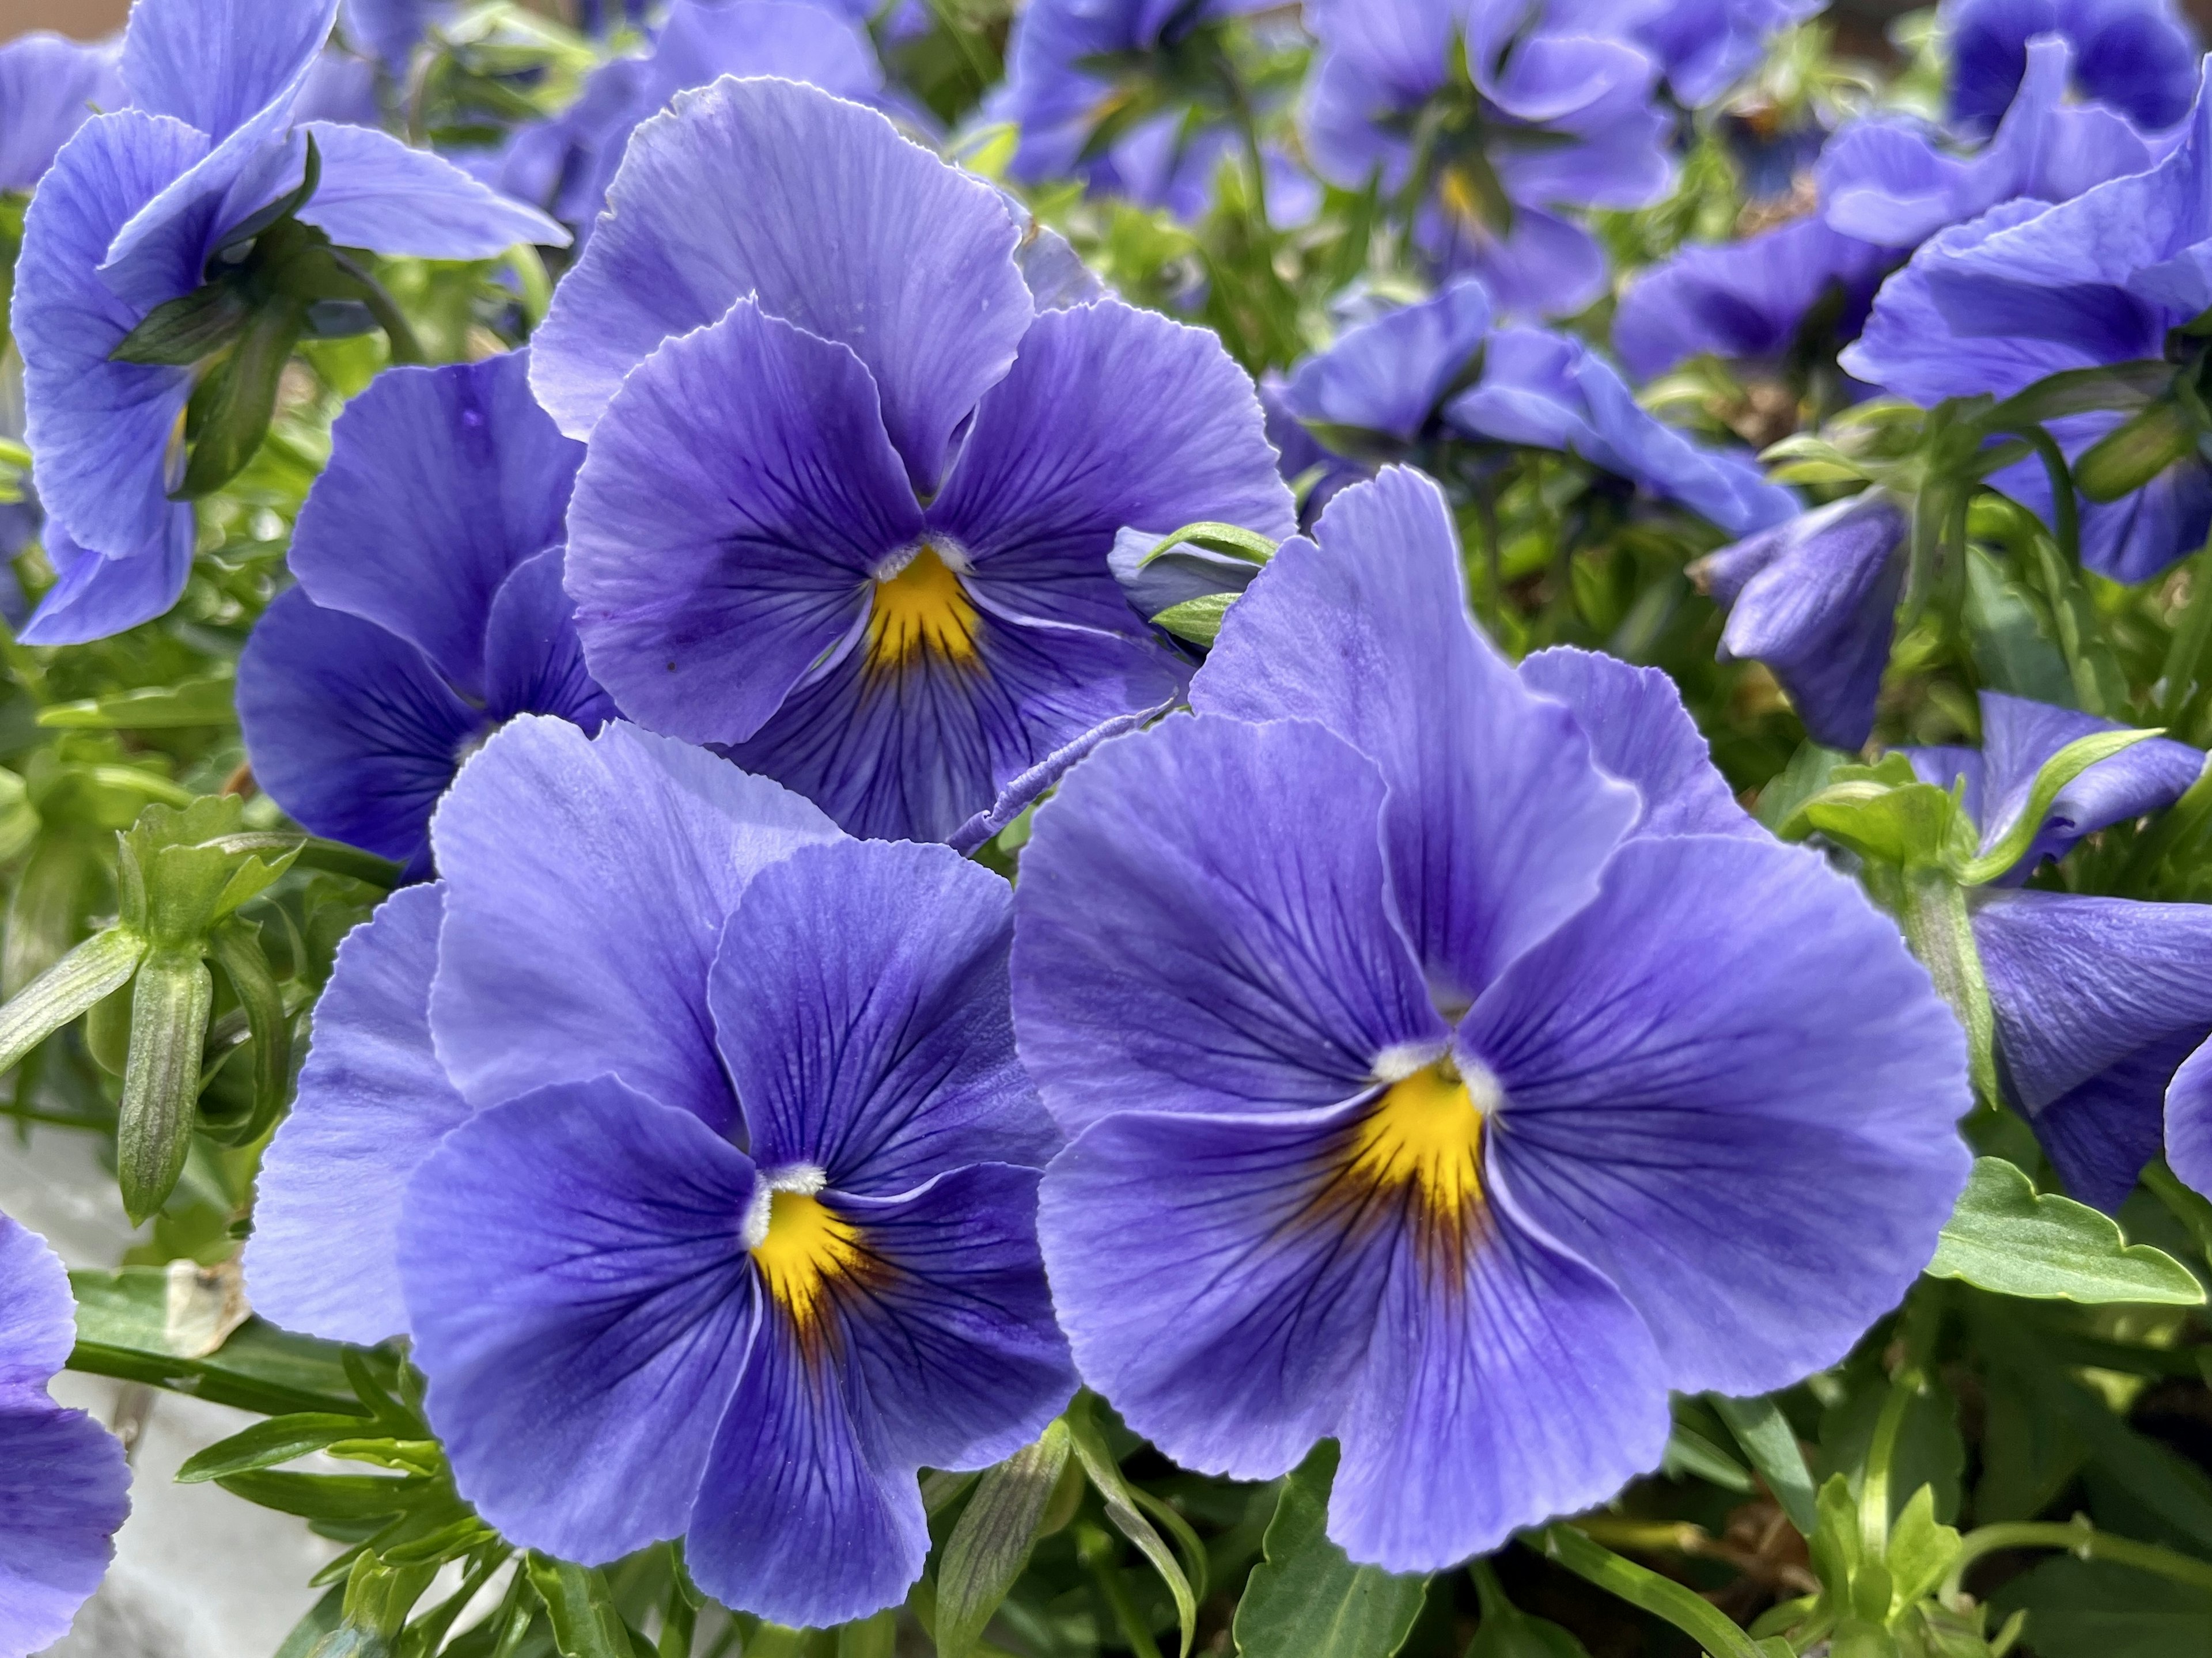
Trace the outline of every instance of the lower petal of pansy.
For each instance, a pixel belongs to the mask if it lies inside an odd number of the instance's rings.
[[[120,1442],[85,1413],[38,1401],[0,1403],[0,1652],[39,1653],[67,1634],[78,1609],[98,1586],[112,1557],[112,1538],[129,1513],[130,1471]]]
[[[764,1315],[740,1385],[722,1422],[686,1536],[686,1564],[701,1589],[724,1604],[787,1625],[823,1629],[898,1604],[921,1574],[930,1541],[917,1478],[911,1467],[887,1468],[879,1464],[881,1439],[869,1400],[855,1398],[853,1382],[827,1349],[809,1343],[792,1318],[777,1308]]]
[[[296,587],[277,597],[257,624],[240,659],[237,697],[240,721],[256,780],[289,815],[308,829],[405,864],[422,850],[433,808],[453,780],[466,748],[487,725],[485,715],[460,699],[418,648],[372,623],[319,606]]]
[[[2212,1031],[2192,1029],[2142,1047],[2042,1108],[2033,1120],[2037,1138],[2072,1196],[2114,1214],[2135,1188],[2143,1168],[2160,1153],[2166,1116],[2166,1095],[2179,1067]]]
[[[839,1197],[836,1209],[864,1241],[871,1269],[830,1297],[844,1363],[872,1406],[878,1425],[877,1459],[887,1476],[922,1467],[960,1470],[989,1466],[1032,1441],[1066,1404],[1077,1384],[1066,1340],[1056,1325],[1036,1236],[1037,1172],[988,1163],[945,1174],[909,1195],[878,1199]]]
[[[747,1359],[758,1308],[742,1233],[756,1185],[751,1163],[688,1112],[657,1104],[611,1078],[542,1090],[477,1115],[447,1137],[409,1186],[398,1248],[416,1362],[428,1379],[427,1411],[451,1457],[459,1489],[484,1518],[514,1541],[593,1564],[683,1533],[720,1419]]]
[[[255,1309],[281,1326],[330,1339],[369,1345],[407,1330],[406,1311],[398,1277],[396,1231],[401,1194],[422,1160],[446,1133],[468,1117],[469,1108],[450,1084],[433,1051],[427,1013],[443,907],[440,886],[403,888],[342,943],[331,981],[316,1007],[313,1038],[292,1107],[263,1159],[245,1267]]]
[[[1328,1534],[1355,1561],[1403,1572],[1438,1570],[1500,1546],[1515,1529],[1596,1504],[1659,1461],[1670,1430],[1666,1370],[1644,1321],[1612,1285],[1589,1266],[1491,1220],[1471,1232],[1449,1277],[1418,1250],[1401,1247],[1391,1259],[1386,1283],[1369,1286],[1379,1310],[1358,1387],[1340,1432],[1343,1452],[1330,1503]]]
[[[72,645],[106,638],[165,614],[180,597],[191,569],[196,529],[194,511],[189,503],[173,503],[154,540],[135,551],[110,558],[79,545],[58,518],[46,517],[40,533],[42,548],[58,578],[18,635],[21,643],[41,646]]]
[[[1960,1029],[1894,932],[1849,883],[1806,851],[1747,837],[1632,841],[1613,856],[1597,900],[1511,966],[1470,1013],[1458,1036],[1462,1051],[1492,1073],[1502,1093],[1488,1165],[1500,1206],[1608,1275],[1652,1327],[1672,1387],[1744,1394],[1767,1391],[1839,1357],[1874,1318],[1897,1303],[1926,1262],[1969,1167],[1954,1125],[1971,1104]]]
[[[1273,1479],[1297,1464],[1316,1439],[1338,1432],[1346,1422],[1398,1242],[1402,1205],[1346,1172],[1364,1103],[1261,1118],[1185,1116],[1131,1110],[1094,1123],[1054,1160],[1042,1185],[1038,1232],[1060,1319],[1083,1377],[1112,1400],[1128,1424],[1187,1467],[1243,1479]]]
[[[1182,673],[1165,652],[1149,641],[1087,629],[1011,623],[969,604],[964,588],[947,588],[926,602],[876,597],[866,636],[812,681],[796,690],[757,734],[726,750],[740,766],[781,781],[814,800],[852,835],[945,841],[994,804],[1005,786],[1108,720],[1158,707],[1175,695]]]
[[[803,1163],[820,1169],[840,1193],[905,1193],[948,1169],[978,1162],[1043,1163],[1060,1140],[1017,1056],[1006,990],[1012,893],[1005,880],[939,845],[852,841],[802,848],[754,878],[723,933],[708,993],[720,1048],[742,1107],[750,1155],[769,1171]]]
[[[1448,1036],[1391,908],[1380,831],[1384,788],[1372,765],[1321,726],[1291,720],[1265,725],[1180,717],[1101,747],[1040,811],[1018,890],[1013,1009],[1024,1061],[1054,1116],[1068,1132],[1130,1107],[1224,1113],[1291,1110],[1337,1104],[1373,1085],[1377,1064],[1440,1053]]]

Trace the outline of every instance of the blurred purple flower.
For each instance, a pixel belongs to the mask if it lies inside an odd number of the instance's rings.
[[[125,96],[118,64],[118,46],[114,41],[86,44],[45,31],[34,31],[0,45],[0,191],[27,191],[33,188],[52,164],[58,149],[95,112],[119,107]]]
[[[2187,114],[2196,88],[2197,41],[2172,0],[1945,0],[1938,18],[1947,34],[1951,64],[1949,118],[1965,131],[1987,132],[1997,126],[2027,74],[2030,43],[2040,35],[2057,34],[2073,49],[2071,90],[2083,100],[2106,104],[2148,130],[2169,127]]]

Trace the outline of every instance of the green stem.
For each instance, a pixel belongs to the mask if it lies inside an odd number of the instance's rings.
[[[2163,1157],[2155,1159],[2142,1171],[2141,1180],[2188,1229],[2201,1249],[2212,1260],[2212,1201],[2181,1182]]]
[[[2212,644],[2212,540],[2193,557],[2190,568],[2190,595],[2172,638],[2163,667],[2164,694],[2160,702],[2160,723],[2172,727],[2189,705],[2208,646]]]
[[[2052,528],[2055,537],[2070,568],[2079,569],[2081,562],[2079,512],[2071,471],[2062,450],[2040,424],[2027,423],[2001,428],[2029,442],[2041,460],[2049,480],[2052,499]]]
[[[1970,1076],[1978,1096],[1992,1106],[2002,1105],[1995,1064],[1994,1015],[1963,890],[1942,870],[1911,870],[1899,873],[1893,895],[1896,911],[1909,945],[1929,973],[1936,988],[1959,1019],[1968,1041]]]
[[[1601,1547],[1572,1526],[1562,1523],[1547,1527],[1534,1540],[1547,1557],[1611,1594],[1666,1621],[1702,1645],[1713,1658],[1765,1658],[1759,1644],[1716,1607],[1686,1587]]]
[[[2157,1546],[2098,1532],[2081,1515],[2068,1522],[2006,1522],[1983,1527],[1966,1533],[1940,1594],[1945,1602],[1955,1602],[1966,1572],[1980,1558],[2008,1549],[2048,1548],[2065,1550],[2081,1560],[2100,1559],[2156,1574],[2203,1590],[2212,1591],[2212,1564]]]
[[[1102,1528],[1086,1526],[1078,1540],[1079,1558],[1091,1572],[1097,1589],[1108,1605],[1123,1636],[1136,1658],[1161,1658],[1159,1649],[1138,1611],[1118,1569],[1120,1551],[1112,1536]]]

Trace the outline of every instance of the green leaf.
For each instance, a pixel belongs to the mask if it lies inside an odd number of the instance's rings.
[[[604,1576],[599,1572],[532,1552],[525,1558],[530,1582],[545,1604],[552,1628],[554,1643],[562,1658],[635,1658],[635,1649]]]
[[[1992,1602],[2001,1616],[2024,1611],[2036,1658],[2178,1658],[2203,1652],[2212,1627],[2212,1594],[2165,1577],[2117,1564],[2062,1557],[2045,1562],[1998,1589]]]
[[[259,943],[258,926],[233,919],[218,927],[211,940],[211,955],[224,974],[246,1017],[253,1057],[252,1110],[242,1123],[224,1125],[216,1137],[229,1144],[247,1145],[257,1139],[274,1123],[289,1090],[293,1029],[281,993]]]
[[[2074,463],[2074,477],[2082,495],[2094,502],[2112,502],[2139,489],[2167,467],[2195,452],[2199,431],[2192,416],[2176,401],[2163,399],[2153,402],[2082,453]]]
[[[42,727],[74,730],[151,730],[209,726],[232,727],[237,723],[234,701],[236,683],[229,674],[216,673],[184,680],[172,686],[142,688],[87,700],[56,704],[40,710],[36,722]]]
[[[1187,1658],[1195,1638],[1198,1596],[1188,1572],[1142,1511],[1140,1498],[1126,1480],[1091,1417],[1089,1395],[1081,1394],[1065,1415],[1073,1449],[1091,1484],[1100,1495],[1109,1520],[1143,1553],[1166,1585],[1177,1609],[1182,1654]]]
[[[1270,537],[1232,524],[1217,521],[1200,521],[1188,525],[1161,539],[1138,561],[1140,568],[1180,545],[1188,544],[1243,558],[1255,564],[1264,564],[1272,559],[1279,545]]]
[[[1932,1276],[1961,1278],[1983,1289],[2017,1297],[2095,1303],[2118,1302],[2198,1306],[2206,1301],[2203,1287],[2182,1263],[2151,1246],[2125,1243],[2118,1224],[2094,1209],[2057,1194],[2038,1194],[2027,1175],[2002,1158],[1978,1158],[1967,1187],[1942,1232],[1935,1257],[1926,1270]]]
[[[1402,1646],[1419,1612],[1426,1593],[1426,1578],[1354,1565],[1326,1535],[1327,1507],[1340,1451],[1333,1442],[1325,1442],[1286,1479],[1263,1543],[1264,1561],[1254,1569],[1234,1617],[1234,1635],[1240,1658],[1388,1658]]]
[[[1072,1444],[1066,1424],[1055,1420],[1039,1440],[987,1472],[943,1548],[938,1574],[936,1642],[942,1658],[968,1658],[990,1619],[1024,1568],[1040,1536],[1054,1492],[1070,1459]]]
[[[194,1125],[204,1047],[213,991],[211,974],[198,956],[161,951],[143,962],[132,982],[130,1047],[118,1112],[117,1153],[118,1184],[126,1213],[134,1224],[143,1223],[162,1207],[182,1172]]]
[[[364,1424],[359,1416],[309,1412],[277,1417],[248,1428],[189,1457],[174,1477],[178,1483],[194,1484],[280,1465],[338,1442],[360,1436]]]
[[[1771,1398],[1739,1399],[1708,1394],[1709,1401],[1752,1462],[1800,1534],[1810,1535],[1818,1521],[1815,1488],[1795,1431],[1779,1407]]]
[[[1154,624],[1176,636],[1198,645],[1211,647],[1216,641],[1228,608],[1243,594],[1239,592],[1203,594],[1166,608],[1151,618]]]
[[[147,949],[143,938],[117,926],[106,929],[80,943],[0,1009],[0,1072],[12,1068],[44,1040],[128,983]]]
[[[1838,768],[1852,763],[1850,756],[1808,742],[1801,744],[1781,773],[1760,788],[1755,815],[1763,826],[1779,835],[1805,804],[1829,786]]]
[[[290,1631],[272,1658],[314,1658],[324,1638],[336,1632],[343,1624],[345,1587],[342,1582],[331,1588]]]
[[[155,307],[109,353],[110,361],[144,365],[191,367],[232,344],[246,327],[253,312],[250,295],[235,282],[216,281]]]
[[[2061,372],[2046,377],[1998,404],[1991,412],[1990,424],[1994,429],[2025,423],[2039,423],[2069,415],[2105,410],[2135,410],[2165,394],[2175,378],[2175,365],[2158,360],[2144,360]]]
[[[370,1475],[323,1475],[255,1470],[221,1477],[216,1482],[225,1490],[257,1505],[314,1521],[343,1522],[374,1519],[401,1514],[422,1487],[422,1481]]]
[[[1923,1485],[1914,1493],[1892,1526],[1886,1559],[1893,1585],[1893,1616],[1934,1591],[1960,1552],[1960,1534],[1954,1528],[1935,1519],[1933,1487]]]
[[[2095,732],[2067,744],[2039,769],[2027,803],[1998,842],[1986,852],[1957,865],[1958,878],[1964,885],[1980,884],[2005,874],[2027,853],[2062,790],[2092,766],[2162,732],[2154,729]]]
[[[1736,1493],[1747,1494],[1754,1488],[1748,1473],[1728,1452],[1694,1429],[1676,1421],[1663,1454],[1662,1473],[1668,1478],[1696,1477]]]
[[[1953,864],[1973,847],[1972,829],[1954,794],[1934,785],[1915,780],[1898,784],[1853,777],[1833,782],[1801,805],[1779,833],[1784,839],[1814,829],[1864,857],[1905,870]]]
[[[1572,1633],[1559,1625],[1522,1612],[1508,1600],[1488,1560],[1478,1559],[1469,1566],[1478,1588],[1481,1620],[1463,1658],[1589,1658],[1586,1649]]]

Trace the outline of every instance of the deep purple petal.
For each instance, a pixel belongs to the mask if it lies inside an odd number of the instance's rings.
[[[2076,76],[2083,95],[2114,105],[2148,127],[2167,127],[2186,113],[2195,87],[2193,44],[2187,30],[2164,0],[2088,0],[2088,3],[2060,3],[2058,0],[1956,0],[1946,9],[1951,57],[1950,115],[1964,129],[1987,131],[2007,111],[2021,83],[2031,39],[2057,31],[2081,54]]]
[[[634,719],[691,741],[742,741],[768,722],[810,667],[860,626],[876,568],[919,540],[922,517],[884,430],[868,372],[851,351],[739,302],[716,325],[664,345],[633,372],[597,426],[570,514],[567,585],[577,601],[577,624],[593,675]],[[595,258],[609,239],[602,234],[585,258]]]
[[[279,595],[256,625],[240,660],[236,698],[241,729],[258,783],[304,828],[406,865],[423,851],[432,811],[453,780],[467,747],[486,729],[487,716],[459,698],[418,649],[370,622],[320,606],[297,588]]]
[[[802,848],[756,876],[723,932],[708,994],[721,1052],[742,1106],[751,1156],[771,1174],[798,1163],[821,1169],[839,1193],[902,1193],[954,1167],[985,1161],[1042,1166],[1060,1141],[1015,1054],[1006,963],[1012,937],[1011,890],[1001,878],[940,846],[901,842],[843,841]]]
[[[409,1184],[398,1236],[415,1363],[428,1379],[427,1412],[451,1458],[459,1492],[510,1540],[594,1565],[683,1532],[720,1422],[746,1362],[757,1312],[754,1275],[740,1234],[756,1182],[751,1162],[686,1111],[663,1106],[606,1077],[540,1090],[475,1116],[450,1133]]]
[[[542,1085],[611,1073],[656,1101],[695,1111],[717,1128],[731,1123],[735,1109],[714,1044],[707,1000],[708,971],[724,921],[753,874],[805,844],[835,838],[835,829],[806,801],[706,753],[617,722],[590,740],[566,721],[525,715],[505,726],[463,769],[433,822],[433,844],[448,896],[430,1014],[441,1057],[461,1094],[483,1107]]]
[[[108,355],[143,317],[104,284],[95,271],[117,230],[150,198],[205,155],[205,137],[179,123],[133,111],[91,120],[61,149],[27,214],[12,304],[12,326],[23,357],[28,445],[37,456],[40,499],[79,545],[125,557],[160,542],[177,510],[167,496],[167,452],[191,389],[188,370],[112,362]],[[175,270],[173,293],[186,293],[198,280],[197,267]]]
[[[1328,349],[1298,364],[1284,392],[1285,405],[1298,420],[1381,433],[1409,443],[1431,416],[1447,387],[1468,364],[1490,329],[1492,313],[1488,295],[1479,282],[1462,277],[1429,299],[1347,329]]]
[[[1590,899],[1605,856],[1635,818],[1636,797],[1592,765],[1588,744],[1566,708],[1531,694],[1469,620],[1455,533],[1440,490],[1420,474],[1394,468],[1334,498],[1311,542],[1287,543],[1233,608],[1191,695],[1199,712],[1245,720],[1314,719],[1372,760],[1391,790],[1383,819],[1394,895],[1433,989],[1448,1001],[1470,1002],[1507,962]],[[1218,821],[1248,823],[1250,805]]]
[[[137,0],[131,10],[122,54],[121,74],[137,109],[180,119],[216,141],[225,137],[295,86],[331,31],[338,0]]]
[[[319,605],[362,616],[417,647],[456,683],[480,695],[484,687],[485,630],[495,591],[518,564],[562,540],[563,516],[583,446],[562,436],[530,394],[526,354],[515,351],[474,363],[388,369],[349,404],[332,428],[331,460],[301,508],[288,562],[301,585]]]
[[[921,489],[935,488],[953,430],[1009,364],[1033,311],[1012,256],[1018,233],[994,191],[900,137],[883,117],[811,88],[767,79],[726,83],[679,97],[674,110],[639,127],[608,194],[612,211],[561,287],[536,342],[532,383],[566,431],[586,435],[629,370],[665,339],[714,321],[749,294],[765,313],[854,349],[878,384],[890,437]]]
[[[29,1401],[0,1405],[0,1652],[39,1653],[67,1634],[77,1610],[98,1586],[113,1555],[112,1539],[128,1515],[130,1471],[120,1442],[84,1412]]]
[[[333,1339],[369,1345],[408,1330],[396,1254],[400,1199],[410,1177],[441,1138],[469,1116],[469,1107],[452,1088],[432,1048],[428,1009],[443,908],[441,888],[427,884],[398,890],[341,944],[332,978],[316,1006],[312,1041],[291,1109],[265,1154],[258,1180],[253,1230],[243,1260],[255,1309],[281,1326]]]
[[[1489,1166],[1502,1204],[1607,1274],[1650,1322],[1675,1388],[1761,1393],[1839,1358],[1874,1319],[1897,1302],[1928,1260],[1969,1164],[1954,1124],[1972,1103],[1960,1030],[1888,922],[1813,853],[1746,837],[1632,841],[1611,860],[1600,898],[1512,966],[1469,1014],[1458,1041],[1502,1086]]]
[[[0,45],[0,108],[7,112],[0,128],[0,190],[28,191],[39,182],[64,143],[95,112],[118,107],[125,100],[114,48],[106,44],[86,44],[40,29]]]
[[[106,557],[79,546],[57,517],[47,517],[42,527],[42,548],[58,578],[17,635],[21,643],[40,646],[75,645],[106,638],[162,616],[175,604],[190,576],[196,536],[195,515],[190,502],[171,503],[151,545],[126,556]]]
[[[971,559],[973,589],[1001,613],[1131,632],[1143,629],[1112,580],[1107,561],[1117,531],[1127,525],[1162,525],[1164,534],[1200,520],[1229,521],[1279,539],[1295,532],[1293,501],[1277,471],[1253,385],[1212,334],[1110,300],[1042,313],[1023,338],[1019,355],[1006,378],[984,395],[958,458],[927,515],[932,531],[947,534]]]
[[[507,577],[494,598],[485,633],[485,692],[488,713],[497,720],[521,713],[551,714],[574,722],[590,733],[618,714],[614,702],[590,676],[574,623],[573,604],[562,584],[563,550],[556,546],[524,561]]]
[[[2212,1198],[2212,1048],[2199,1047],[2176,1071],[2166,1092],[2163,1125],[2166,1158],[2176,1175],[2198,1193]]]
[[[410,148],[389,135],[364,126],[318,121],[304,127],[318,146],[321,170],[319,188],[297,216],[325,231],[338,246],[366,248],[383,254],[437,259],[479,259],[492,258],[518,242],[565,247],[569,234],[545,214],[500,193],[429,150]]]
[[[1524,659],[1518,671],[1525,685],[1566,704],[1591,745],[1592,756],[1601,769],[1636,786],[1642,798],[1642,811],[1632,833],[1644,836],[1695,834],[1764,836],[1765,833],[1743,810],[1711,761],[1709,747],[1688,714],[1674,683],[1656,668],[1636,666],[1613,656],[1557,646]]]
[[[1179,719],[1102,746],[1040,811],[1016,896],[1015,1014],[1024,1059],[1054,1116],[1070,1133],[1120,1108],[1259,1114],[1337,1103],[1373,1086],[1378,1062],[1439,1050],[1445,1032],[1391,908],[1378,829],[1384,793],[1375,769],[1336,738],[1313,725]]]

